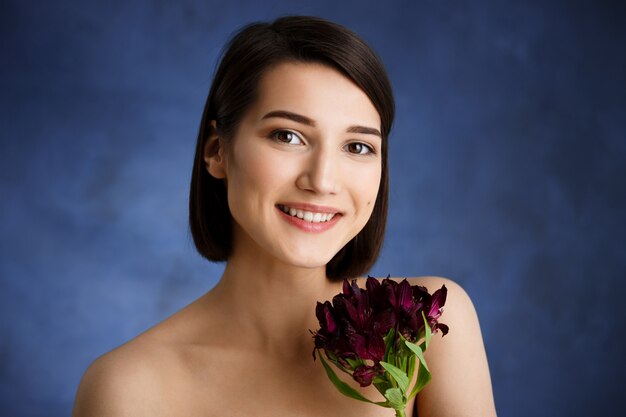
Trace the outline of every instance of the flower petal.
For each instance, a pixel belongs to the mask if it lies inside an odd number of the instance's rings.
[[[373,293],[379,290],[381,286],[379,281],[375,278],[370,276],[369,275],[366,281],[366,288],[368,292]]]
[[[357,356],[363,359],[372,359],[370,354],[367,349],[366,343],[366,339],[364,335],[354,333],[354,334],[349,335],[350,345],[351,343],[352,350]]]
[[[412,294],[412,290],[411,286],[405,278],[399,285],[397,290],[398,294],[398,306],[405,308],[410,308],[414,304]]]
[[[435,291],[432,296],[430,309],[427,315],[428,317],[432,317],[437,318],[441,315],[441,309],[444,305],[446,301],[447,295],[447,289],[444,284],[441,288]]]
[[[446,325],[442,323],[437,323],[435,327],[435,330],[440,329],[442,332],[442,337],[449,333],[449,327]]]
[[[344,279],[343,284],[343,294],[349,296],[351,295],[351,288],[349,283],[347,279]]]
[[[324,311],[326,323],[327,330],[331,333],[335,333],[337,330],[337,324],[332,314],[331,310],[330,303],[326,302],[324,308],[325,306]]]
[[[372,323],[373,321],[372,327],[375,332],[380,335],[386,335],[391,328],[396,326],[397,321],[395,312],[391,309],[387,309],[376,314],[373,318]]]
[[[355,370],[353,374],[354,380],[359,383],[361,387],[365,387],[371,385],[372,382],[375,376],[381,373],[376,367],[372,366],[362,365]]]
[[[382,336],[376,335],[371,335],[370,342],[368,348],[368,352],[370,356],[370,359],[374,360],[375,362],[379,362],[383,360],[385,355],[386,345],[384,340]]]

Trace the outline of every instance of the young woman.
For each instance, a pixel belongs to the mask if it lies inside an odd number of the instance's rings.
[[[313,343],[309,330],[318,328],[314,306],[340,292],[342,279],[360,277],[372,266],[379,252],[384,234],[388,196],[387,140],[395,112],[389,80],[377,56],[359,37],[341,26],[313,17],[284,17],[270,24],[253,24],[240,31],[229,44],[216,73],[204,111],[197,144],[190,192],[190,224],[195,243],[201,255],[212,261],[226,261],[225,271],[216,287],[168,319],[124,345],[96,360],[87,371],[79,387],[73,416],[206,416],[390,416],[394,411],[348,399],[334,389],[319,362],[311,359]],[[487,362],[475,309],[466,293],[452,281],[436,277],[421,277],[410,280],[433,291],[445,284],[448,288],[448,299],[443,320],[452,329],[445,339],[436,336],[426,354],[433,378],[406,415],[435,416],[495,416],[495,411]],[[373,399],[379,395],[371,385],[363,391]]]

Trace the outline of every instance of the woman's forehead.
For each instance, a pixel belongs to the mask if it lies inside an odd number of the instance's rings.
[[[254,119],[261,120],[268,112],[285,111],[302,115],[320,124],[354,125],[355,124],[380,128],[380,116],[368,96],[351,80],[336,70],[323,64],[315,63],[285,62],[270,69],[263,75],[259,83],[257,100],[250,110],[254,113]]]

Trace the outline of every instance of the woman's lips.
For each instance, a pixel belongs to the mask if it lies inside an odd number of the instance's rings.
[[[308,211],[316,213],[328,213],[326,214],[335,213],[341,213],[339,209],[329,206],[320,205],[309,203],[287,202],[277,204],[277,206],[282,207],[286,207],[304,211]]]
[[[281,217],[287,221],[290,224],[306,232],[317,233],[323,232],[333,227],[338,222],[342,215],[339,213],[328,210],[324,211],[320,210],[320,206],[315,206],[307,205],[308,210],[304,210],[292,206],[284,205],[277,205],[276,207]],[[301,211],[297,214],[303,214],[305,218],[301,218],[296,215],[293,216],[285,212],[285,208],[299,210]],[[316,216],[320,217],[320,213],[322,216],[331,217],[328,220],[315,222],[316,221],[308,221],[311,217],[311,213],[315,213],[312,219],[319,220],[314,218]],[[302,207],[305,205],[300,205],[298,206]],[[307,214],[302,213],[307,211]]]

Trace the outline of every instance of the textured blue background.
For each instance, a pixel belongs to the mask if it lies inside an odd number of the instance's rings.
[[[252,20],[268,20],[285,13],[316,14],[350,26],[370,42],[385,60],[396,92],[398,113],[391,144],[391,209],[385,250],[373,272],[378,275],[444,275],[461,282],[476,303],[490,362],[497,407],[501,417],[618,415],[623,400],[626,245],[625,236],[626,121],[625,8],[621,1],[467,1],[304,2],[296,1],[4,1],[0,3],[1,60],[0,71],[0,196],[0,416],[69,416],[78,382],[88,363],[189,303],[214,285],[223,267],[208,264],[195,254],[186,225],[187,192],[196,132],[215,61],[224,42],[235,29]]]

